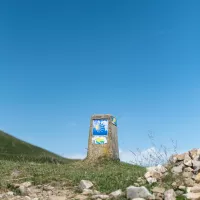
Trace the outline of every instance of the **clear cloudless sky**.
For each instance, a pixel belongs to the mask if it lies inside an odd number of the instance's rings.
[[[194,147],[200,147],[200,25],[200,1],[172,0],[128,0],[124,1],[114,0],[75,0],[71,1],[61,0],[57,1],[47,0],[1,0],[0,5],[0,129],[22,139],[57,153],[69,156],[77,154],[85,154],[88,140],[89,122],[91,115],[96,113],[110,113],[118,118],[119,146],[124,151],[133,150],[137,148],[144,149],[152,147],[148,137],[149,129],[153,132],[157,146],[161,144],[171,147],[171,139],[177,140],[177,146],[180,151],[186,151]]]

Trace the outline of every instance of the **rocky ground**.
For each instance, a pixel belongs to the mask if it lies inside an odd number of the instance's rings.
[[[127,199],[136,200],[148,200],[152,199],[159,200],[177,200],[175,199],[184,200],[182,199],[200,200],[200,149],[194,149],[186,153],[172,156],[169,161],[165,166],[160,165],[153,167],[149,167],[143,177],[139,177],[136,182],[135,182],[123,191],[120,188],[116,191],[109,193],[104,193],[95,190],[92,180],[83,180],[75,187],[71,186],[64,182],[54,182],[50,184],[44,185],[34,185],[30,182],[26,182],[19,184],[12,184],[8,186],[8,190],[0,192],[0,199],[23,200],[65,200],[69,199],[73,200],[97,199],[95,200],[112,199],[116,199],[123,200]]]
[[[92,182],[86,180],[82,180],[79,185],[78,187],[67,187],[64,183],[60,184],[55,184],[54,182],[54,186],[50,185],[42,185],[34,186],[29,182],[25,182],[19,185],[18,184],[14,185],[11,186],[11,190],[0,194],[0,199],[21,200],[65,200],[69,199],[73,200],[79,200],[94,199],[98,200],[109,199],[126,199],[124,198],[131,199],[139,200],[146,199],[155,199],[154,195],[153,195],[144,187],[138,187],[132,186],[128,187],[126,193],[121,191],[120,189],[109,194],[103,194],[98,191],[94,190],[93,191],[93,186]],[[170,191],[165,192],[165,196],[168,197],[172,197],[169,195],[174,195],[173,191],[168,190]],[[164,198],[167,199],[172,199],[170,198]],[[162,191],[157,191],[160,192]]]

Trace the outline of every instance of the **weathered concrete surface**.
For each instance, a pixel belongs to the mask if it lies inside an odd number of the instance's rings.
[[[118,139],[117,131],[117,127],[114,125],[113,124],[111,119],[112,115],[108,114],[97,114],[99,115],[94,115],[91,117],[90,124],[89,132],[88,147],[87,159],[94,160],[98,159],[100,157],[105,157],[103,156],[113,159],[119,159]],[[96,119],[107,119],[108,121],[108,129],[107,144],[94,144],[92,143],[93,131],[93,120],[95,120]]]

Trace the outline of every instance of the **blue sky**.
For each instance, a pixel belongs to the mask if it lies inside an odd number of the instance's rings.
[[[109,1],[80,0],[68,1],[40,1],[10,0],[12,1],[0,1],[0,129],[22,139],[57,153],[71,157],[85,154],[87,146],[90,116],[96,113],[110,113],[118,118],[119,145],[122,152],[127,152],[139,148],[143,150],[151,148],[151,143],[148,137],[149,129],[153,132],[157,146],[161,144],[172,148],[171,139],[177,140],[178,151],[186,151],[194,147],[199,147],[200,131],[200,61],[199,52],[200,48],[199,1],[172,0],[162,1],[158,0],[150,1],[145,0]]]

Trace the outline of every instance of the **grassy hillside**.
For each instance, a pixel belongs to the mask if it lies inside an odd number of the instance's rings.
[[[0,190],[6,188],[10,184],[17,183],[21,183],[27,181],[31,181],[37,185],[49,183],[54,182],[65,182],[70,185],[75,186],[82,180],[91,180],[94,184],[96,189],[102,192],[108,193],[120,188],[124,190],[129,186],[136,182],[137,178],[143,176],[146,171],[145,168],[124,163],[117,161],[102,161],[94,164],[83,161],[74,162],[69,164],[63,164],[57,165],[50,163],[46,163],[38,164],[38,163],[5,161],[0,161],[0,178],[1,176],[0,185]],[[20,172],[19,177],[15,180],[10,176],[16,169]]]
[[[64,163],[72,161],[74,161],[70,159],[66,159],[53,153],[36,146],[32,145],[28,143],[18,139],[2,131],[0,131],[0,160],[24,160],[28,161],[47,162],[60,162]]]

